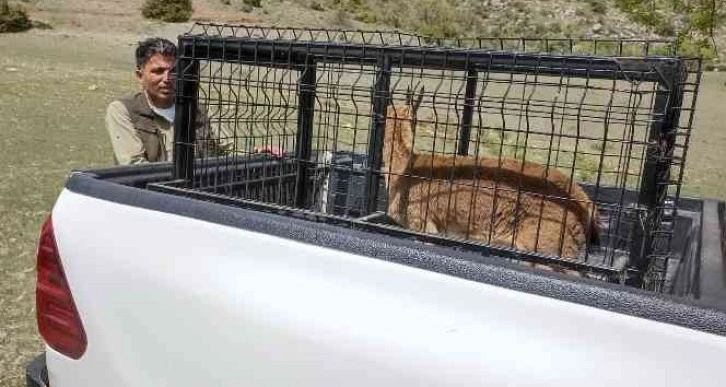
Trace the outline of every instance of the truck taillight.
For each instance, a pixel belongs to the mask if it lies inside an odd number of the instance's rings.
[[[51,217],[49,216],[43,225],[38,248],[37,261],[36,307],[38,328],[40,333],[47,344],[56,351],[74,359],[80,358],[86,350],[87,341],[84,329],[73,299],[61,262],[54,235]]]

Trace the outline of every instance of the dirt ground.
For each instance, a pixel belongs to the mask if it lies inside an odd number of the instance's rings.
[[[71,170],[111,165],[112,155],[103,122],[104,107],[115,97],[135,89],[132,70],[134,44],[145,36],[158,35],[172,38],[189,28],[190,24],[168,24],[145,21],[140,16],[141,0],[67,0],[62,2],[41,0],[27,2],[33,18],[47,22],[55,27],[50,30],[32,30],[26,33],[0,35],[0,182],[0,322],[0,386],[23,386],[24,365],[43,349],[35,325],[34,305],[35,249],[39,229]],[[689,154],[684,195],[726,198],[726,131],[721,127],[726,118],[723,107],[726,96],[726,73],[707,73],[704,77]],[[195,1],[195,19],[250,23],[255,22],[323,26],[342,21],[333,14],[307,11],[295,12],[297,4],[280,3],[266,13],[230,14],[212,0]]]

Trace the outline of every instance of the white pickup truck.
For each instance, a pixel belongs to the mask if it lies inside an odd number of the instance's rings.
[[[535,270],[466,252],[368,232],[156,192],[144,188],[148,182],[163,180],[172,172],[170,164],[152,165],[73,173],[43,228],[38,255],[37,309],[40,331],[47,344],[46,353],[28,366],[28,385],[75,386],[243,385],[247,386],[494,385],[585,385],[722,386],[723,365],[726,358],[726,303],[722,249],[723,215],[714,201],[698,202],[703,227],[694,245],[698,251],[699,302],[605,283]]]
[[[413,35],[333,31],[287,30],[205,25],[179,39],[174,162],[76,172],[70,176],[42,230],[38,251],[37,318],[47,350],[27,367],[28,386],[406,386],[723,386],[726,352],[725,203],[678,197],[700,74],[700,61],[649,53],[656,43],[612,41],[601,43],[541,40],[506,51],[507,41],[476,41],[469,47],[433,46]],[[439,160],[474,159],[480,150],[500,162],[508,148],[511,166],[526,158],[577,181],[597,205],[582,212],[602,219],[585,225],[598,238],[579,259],[463,240],[472,223],[449,215],[438,194],[438,215],[459,226],[459,234],[425,233],[386,221],[387,202],[384,164],[384,134],[413,129],[418,148],[406,150],[438,155]],[[568,191],[526,191],[544,180],[511,170],[509,183],[492,178],[494,188],[477,186],[478,163],[472,178],[454,167],[438,175],[422,170],[400,173],[398,182],[433,180],[450,192],[473,180],[464,193],[488,188],[495,198],[500,181],[520,196],[544,192],[549,216],[575,202]],[[194,138],[197,121],[215,130],[233,130],[238,154],[196,157],[197,145],[215,138]],[[404,91],[421,89],[420,110],[402,119],[385,115],[388,104],[402,103]],[[260,141],[280,141],[284,157],[248,153]],[[566,274],[534,268],[534,263],[564,267]],[[468,215],[487,210],[483,203],[468,207]],[[602,56],[598,47],[617,51]],[[592,56],[578,50],[592,46]]]

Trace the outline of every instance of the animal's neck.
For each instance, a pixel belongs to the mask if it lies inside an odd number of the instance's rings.
[[[385,130],[383,155],[386,172],[392,174],[404,174],[409,166],[409,161],[412,156],[413,138],[413,132],[411,124],[411,118],[409,110],[395,107],[389,107],[388,111],[387,124]]]

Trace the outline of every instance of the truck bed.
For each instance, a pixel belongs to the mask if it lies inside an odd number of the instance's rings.
[[[51,385],[250,385],[416,385],[543,385],[722,385],[718,380],[726,350],[726,314],[715,298],[689,299],[639,290],[621,285],[539,271],[478,253],[342,226],[152,191],[145,186],[168,178],[169,165],[157,165],[72,173],[52,213],[59,251],[88,339],[88,349],[80,360],[71,360],[49,348],[46,355]]]
[[[310,213],[308,221],[261,211],[250,211],[232,203],[224,204],[150,191],[147,186],[170,180],[172,166],[167,163],[154,163],[140,167],[119,167],[74,173],[69,179],[66,188],[70,191],[122,204],[175,214],[196,219],[278,236],[302,242],[348,252],[361,252],[373,257],[509,288],[599,307],[608,307],[621,303],[614,301],[627,295],[634,298],[623,302],[623,313],[639,315],[634,311],[628,312],[625,306],[643,302],[650,302],[660,305],[667,300],[682,306],[713,309],[719,312],[726,312],[726,269],[722,247],[723,208],[724,203],[707,199],[681,198],[680,217],[689,220],[679,234],[674,247],[680,254],[676,259],[688,263],[677,270],[691,271],[692,275],[679,279],[672,294],[659,294],[634,288],[528,268],[497,256],[490,256],[427,243],[421,243],[397,237],[371,233],[353,228],[315,222],[315,215]],[[472,273],[469,265],[485,264],[486,272]],[[555,283],[564,287],[558,292],[552,287]],[[418,250],[412,258],[406,249]],[[685,242],[686,238],[695,238],[697,243]],[[433,254],[424,259],[424,251]],[[601,302],[605,294],[610,301]],[[502,277],[505,273],[514,277]]]

